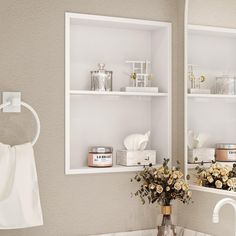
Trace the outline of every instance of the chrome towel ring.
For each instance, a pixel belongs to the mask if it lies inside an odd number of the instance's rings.
[[[37,127],[36,129],[36,133],[31,143],[32,145],[33,146],[34,146],[38,139],[40,134],[40,121],[38,116],[35,110],[28,104],[22,101],[21,100],[20,105],[25,107],[26,108],[30,111],[31,111],[35,119]],[[4,108],[9,106],[14,105],[14,100],[11,101],[13,102],[7,102],[0,105],[0,110]]]

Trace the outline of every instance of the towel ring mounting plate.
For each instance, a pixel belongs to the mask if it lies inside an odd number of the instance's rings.
[[[35,119],[36,123],[36,133],[32,141],[31,142],[32,146],[34,146],[38,139],[40,134],[40,121],[38,115],[34,109],[28,104],[24,102],[19,100],[15,101],[14,100],[13,98],[12,100],[11,100],[0,105],[0,110],[1,110],[9,106],[20,106],[20,105],[26,108],[30,111],[31,111]]]

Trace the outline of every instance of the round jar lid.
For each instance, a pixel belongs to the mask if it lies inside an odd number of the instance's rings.
[[[92,153],[110,153],[114,150],[113,149],[112,147],[104,146],[92,146],[90,147],[89,148],[89,152]]]
[[[218,143],[217,145],[216,143],[216,148],[219,149],[236,149],[236,144],[232,143]]]

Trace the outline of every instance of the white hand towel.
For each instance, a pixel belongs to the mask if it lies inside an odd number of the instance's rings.
[[[13,182],[15,173],[15,160],[14,149],[10,148],[10,146],[9,145],[1,144],[0,142],[0,201],[1,201],[7,198],[9,195],[12,189]]]
[[[13,147],[4,144],[0,144],[0,214],[0,229],[12,229],[30,227],[42,225],[43,223],[42,213],[40,201],[37,176],[33,149],[31,143],[25,143],[27,144],[13,146]]]

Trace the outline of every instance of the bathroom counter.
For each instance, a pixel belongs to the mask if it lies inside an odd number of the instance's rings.
[[[93,235],[94,236],[157,236],[157,229],[150,229],[148,230],[133,231],[123,232],[111,233],[107,234]],[[206,234],[199,232],[193,231],[188,229],[184,229],[184,234],[182,235],[180,233],[180,236],[212,236],[213,235]],[[179,231],[181,231],[181,228],[179,228]]]

